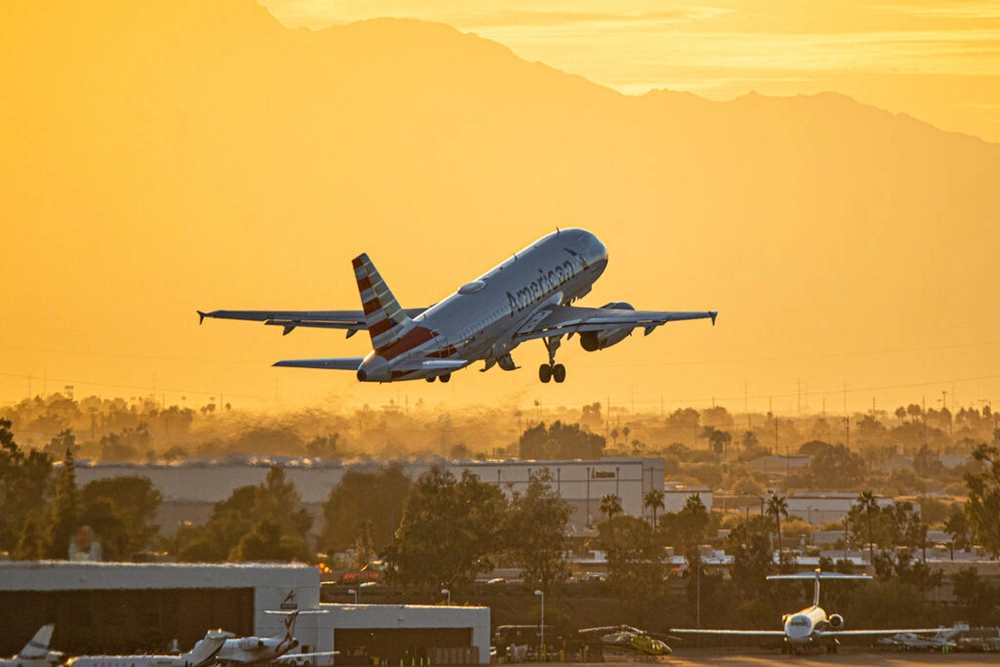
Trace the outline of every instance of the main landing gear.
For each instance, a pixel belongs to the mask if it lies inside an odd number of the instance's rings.
[[[547,383],[551,380],[560,383],[564,382],[566,377],[566,370],[564,365],[555,363],[555,353],[561,343],[561,336],[555,336],[544,339],[549,355],[549,364],[542,364],[539,368],[539,378],[542,383]]]
[[[428,383],[433,383],[437,379],[442,383],[446,383],[450,381],[451,377],[451,373],[445,373],[438,376],[432,376],[425,378]]]

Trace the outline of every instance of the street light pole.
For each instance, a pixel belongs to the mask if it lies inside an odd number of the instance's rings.
[[[447,603],[449,607],[451,604],[451,591],[448,589],[442,589],[440,593],[447,596]]]
[[[349,589],[348,592],[349,594],[353,594],[354,598],[354,604],[357,605],[359,604],[359,593],[358,589]]]
[[[544,612],[545,608],[544,603],[544,591],[535,589],[534,594],[541,597],[540,616],[540,634],[541,646],[540,657],[542,662],[546,661],[545,627]]]

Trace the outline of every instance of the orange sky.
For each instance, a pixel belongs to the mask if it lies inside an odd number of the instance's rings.
[[[688,91],[716,100],[728,100],[751,91],[775,95],[836,91],[887,110],[908,113],[942,128],[1000,142],[1000,4],[992,0],[845,0],[841,2],[788,2],[784,0],[723,0],[706,4],[633,0],[512,0],[487,4],[448,0],[367,0],[334,4],[323,0],[261,0],[285,25],[317,27],[378,16],[403,16],[443,22],[505,44],[528,61],[540,61],[631,95],[659,88]]]
[[[313,31],[288,29],[250,0],[105,3],[16,0],[0,30],[0,218],[5,244],[5,324],[0,330],[0,402],[74,386],[76,395],[143,396],[201,406],[212,397],[245,406],[423,403],[445,412],[467,402],[527,407],[604,402],[646,412],[721,404],[760,411],[893,409],[901,403],[976,405],[1000,397],[1000,315],[995,250],[1000,241],[1000,145],[958,136],[878,110],[904,111],[935,125],[998,141],[997,15],[986,3],[878,5],[795,3],[724,3],[704,9],[565,3],[516,5],[472,14],[463,3],[336,3],[334,15],[305,2],[270,3],[274,14],[293,27],[397,13],[451,22],[514,50],[438,26],[383,21]],[[719,309],[718,327],[699,322],[673,324],[592,355],[570,340],[559,353],[569,373],[565,385],[540,385],[536,371],[545,354],[541,343],[523,345],[514,355],[522,371],[463,371],[448,384],[361,385],[348,373],[271,368],[276,359],[364,355],[369,341],[318,330],[281,331],[251,323],[197,322],[196,308],[359,308],[350,258],[367,251],[404,307],[428,305],[558,225],[590,228],[609,246],[610,267],[582,306],[625,300],[642,309]],[[872,106],[834,95],[777,100],[753,95],[722,104],[684,95],[626,97],[600,85],[635,93],[659,86],[726,100],[752,89],[771,94],[834,90]]]

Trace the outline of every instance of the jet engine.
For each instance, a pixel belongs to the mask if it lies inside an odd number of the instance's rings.
[[[262,639],[258,637],[245,637],[238,639],[237,644],[238,648],[244,650],[254,650],[265,647]]]
[[[828,617],[828,622],[831,629],[837,630],[842,628],[844,624],[844,620],[842,616],[838,614],[833,614]]]
[[[587,351],[591,352],[604,349],[620,342],[630,335],[634,327],[622,327],[620,328],[611,328],[598,331],[588,331],[580,333],[580,340],[582,348]],[[626,302],[612,302],[601,307],[604,309],[635,310],[635,308]]]

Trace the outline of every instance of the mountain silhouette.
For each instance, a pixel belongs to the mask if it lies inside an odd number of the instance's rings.
[[[994,257],[1000,218],[1000,146],[861,104],[835,93],[778,98],[749,94],[725,103],[667,90],[631,97],[541,64],[523,61],[502,45],[436,23],[386,18],[315,30],[287,29],[250,0],[153,0],[139,3],[17,1],[0,27],[2,182],[0,216],[10,228],[10,275],[31,289],[11,289],[10,313],[22,322],[17,341],[75,350],[95,339],[101,349],[170,350],[179,357],[232,356],[268,363],[283,356],[321,356],[315,337],[294,343],[232,327],[191,331],[194,307],[357,308],[349,258],[368,250],[404,305],[426,305],[555,226],[582,226],[594,230],[610,248],[611,263],[589,304],[625,299],[642,308],[718,308],[722,314],[716,331],[672,328],[667,343],[629,343],[582,363],[622,363],[607,377],[624,378],[653,353],[663,359],[783,359],[764,366],[711,366],[696,381],[736,386],[761,374],[878,384],[891,369],[906,371],[894,383],[982,374],[970,342],[994,340],[1000,318],[987,303],[1000,285]],[[803,366],[793,358],[857,351],[955,346],[954,350],[886,368],[867,358],[834,359]],[[191,368],[175,379],[180,387],[204,381],[205,368]],[[96,360],[69,359],[75,373],[98,373]],[[129,372],[170,374],[145,361],[130,365]],[[652,394],[663,381],[654,373],[638,380]],[[338,338],[337,355],[354,353]]]

